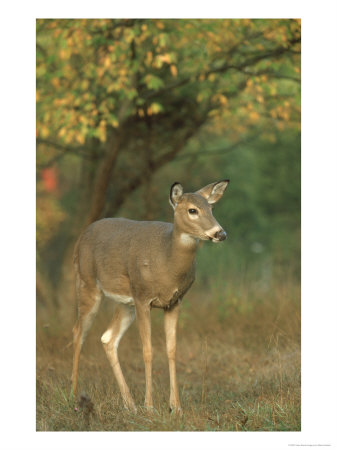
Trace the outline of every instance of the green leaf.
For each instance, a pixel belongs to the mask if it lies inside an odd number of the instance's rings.
[[[144,79],[146,86],[151,89],[157,90],[164,86],[164,82],[158,77],[154,75],[150,74],[148,74]]]

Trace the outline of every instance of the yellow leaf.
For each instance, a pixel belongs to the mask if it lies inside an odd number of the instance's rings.
[[[81,84],[82,91],[83,90],[87,90],[89,86],[89,81],[86,79],[84,79]]]
[[[41,134],[42,138],[47,138],[49,135],[49,130],[47,126],[43,125],[41,128]]]
[[[51,84],[54,86],[52,87],[58,88],[60,85],[60,79],[56,77],[55,77],[51,79]]]
[[[249,117],[253,122],[257,122],[260,116],[259,115],[256,111],[252,111],[251,113],[250,111]]]
[[[171,65],[170,68],[170,69],[172,76],[176,77],[178,75],[178,71],[176,66],[175,65]]]
[[[76,137],[77,142],[78,142],[83,145],[85,141],[85,137],[81,134],[77,134]]]
[[[65,141],[67,144],[71,142],[73,137],[72,133],[70,130],[65,136]]]
[[[212,111],[208,112],[208,116],[211,117],[217,117],[215,116],[219,115],[219,111],[217,110],[210,110]]]
[[[63,60],[69,59],[70,57],[71,51],[68,49],[61,49],[59,53],[60,58]]]
[[[169,64],[171,62],[171,58],[169,54],[165,54],[163,55],[159,55],[160,60],[163,62],[165,62]]]
[[[111,66],[111,60],[109,56],[105,56],[107,57],[104,59],[104,66],[107,68]]]
[[[220,94],[219,98],[220,102],[220,104],[224,106],[227,105],[228,101],[227,97],[221,94]]]
[[[146,64],[149,65],[150,65],[153,59],[153,55],[151,51],[148,51],[146,57]]]
[[[58,135],[58,136],[62,138],[63,137],[64,137],[66,133],[66,129],[67,128],[63,127],[59,130]]]
[[[106,140],[106,128],[99,128],[98,131],[98,136],[101,142],[105,142]]]
[[[101,78],[103,76],[104,72],[104,68],[102,67],[97,67],[96,71],[99,78]]]
[[[150,106],[151,110],[153,114],[158,114],[161,110],[162,112],[162,106],[160,104],[156,103],[152,103]]]

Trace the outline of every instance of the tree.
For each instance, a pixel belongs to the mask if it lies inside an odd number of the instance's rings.
[[[223,134],[234,146],[260,132],[272,136],[274,130],[298,126],[300,110],[299,101],[300,26],[299,20],[284,19],[262,20],[236,19],[212,19],[148,20],[142,19],[37,20],[37,161],[39,170],[59,163],[64,157],[76,156],[81,167],[81,177],[76,187],[78,208],[69,224],[68,245],[72,244],[81,227],[105,215],[114,215],[131,193],[141,186],[148,184],[153,174],[183,151],[191,137],[206,129],[211,134]]]

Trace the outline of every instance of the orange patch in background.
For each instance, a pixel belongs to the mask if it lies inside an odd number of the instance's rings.
[[[58,179],[57,172],[55,168],[46,168],[42,170],[42,178],[44,187],[47,192],[54,192],[57,190],[58,186]]]

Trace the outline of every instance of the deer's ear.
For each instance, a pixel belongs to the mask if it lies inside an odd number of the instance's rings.
[[[210,204],[216,203],[222,196],[228,185],[230,180],[224,180],[210,184],[199,190],[196,193],[204,197],[208,202]]]
[[[174,209],[175,209],[177,204],[180,201],[183,194],[183,188],[181,184],[177,182],[175,182],[171,187],[169,201],[173,208]]]

